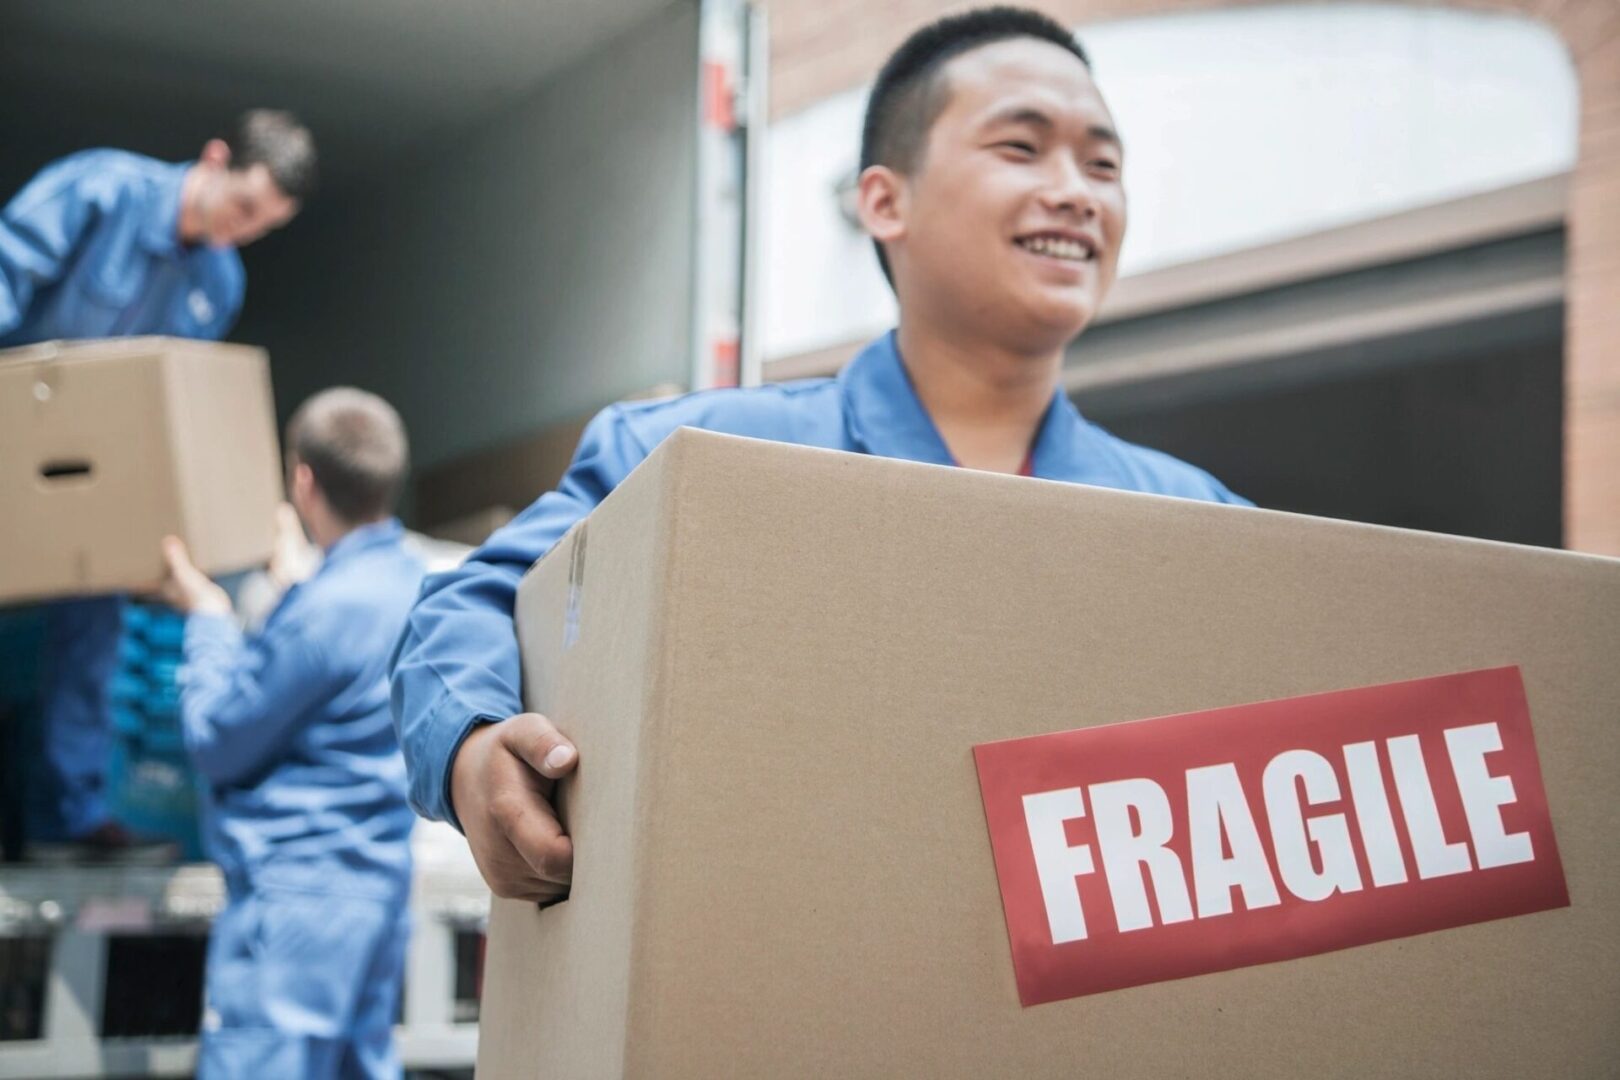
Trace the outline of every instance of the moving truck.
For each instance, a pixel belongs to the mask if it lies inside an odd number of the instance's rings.
[[[145,4],[81,10],[43,0],[8,3],[0,73],[0,189],[8,197],[49,161],[84,148],[113,147],[185,161],[245,107],[290,108],[316,133],[322,186],[290,227],[242,251],[249,283],[242,318],[228,340],[266,350],[279,422],[314,390],[349,383],[380,393],[400,409],[412,439],[418,483],[405,517],[420,527],[471,522],[500,520],[495,504],[519,509],[555,481],[570,454],[581,416],[646,388],[721,384],[746,378],[743,209],[758,176],[748,135],[763,110],[762,23],[740,0],[569,0],[536,4],[295,5],[255,0],[223,8]],[[210,868],[42,869],[18,865],[0,871],[0,1076],[188,1075],[199,1012],[201,945],[219,892]],[[463,846],[418,883],[418,929],[407,981],[400,1046],[407,1068],[470,1068],[485,898]],[[0,724],[10,740],[21,722]]]

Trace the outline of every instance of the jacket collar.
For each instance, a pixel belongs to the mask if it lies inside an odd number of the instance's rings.
[[[360,526],[349,532],[326,550],[321,567],[323,571],[338,563],[364,551],[399,543],[403,535],[403,526],[397,518],[389,518],[384,520]]]
[[[139,232],[141,245],[155,255],[168,256],[179,254],[183,250],[178,231],[178,223],[181,194],[186,173],[194,163],[185,162],[165,165],[157,183],[157,188],[152,210],[142,222]]]
[[[846,420],[853,443],[865,453],[941,465],[957,464],[917,395],[899,355],[894,330],[868,345],[838,375]],[[1073,482],[1101,484],[1117,483],[1112,453],[1100,431],[1084,419],[1059,386],[1038,429],[1034,447],[1033,473],[1036,477]]]

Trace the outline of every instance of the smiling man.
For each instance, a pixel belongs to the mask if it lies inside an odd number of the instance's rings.
[[[573,850],[548,801],[552,783],[577,765],[577,750],[541,715],[523,712],[512,606],[520,577],[668,435],[683,426],[854,452],[1213,501],[1243,503],[1208,474],[1159,452],[1128,444],[1086,421],[1060,389],[1064,349],[1091,322],[1114,279],[1125,226],[1122,146],[1083,52],[1064,27],[1033,11],[995,7],[946,18],[914,33],[887,61],[868,101],[858,193],[861,217],[899,302],[899,327],[867,347],[834,379],[696,394],[669,401],[613,406],[592,420],[563,482],[494,536],[458,569],[428,579],[394,656],[393,703],[418,811],[460,825],[488,884],[500,896],[545,900],[566,892]]]

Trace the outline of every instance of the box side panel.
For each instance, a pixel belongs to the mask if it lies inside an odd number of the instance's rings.
[[[259,348],[211,343],[183,343],[169,354],[168,394],[173,417],[171,430],[186,539],[195,562],[209,574],[229,573],[266,562],[272,548],[274,509],[282,497],[281,466],[267,358]]]
[[[639,979],[658,1002],[637,1049],[662,1077],[757,1076],[1612,1076],[1620,1047],[1620,871],[1615,867],[1612,810],[1619,788],[1620,562],[708,437],[691,446],[681,504],[680,572],[667,602],[679,665],[671,685],[643,890],[652,902],[641,924]],[[1513,663],[1522,667],[1571,907],[1284,962],[1021,1009],[970,747],[979,742]]]
[[[632,1041],[630,1010],[638,912],[645,901],[639,867],[646,836],[646,791],[652,783],[660,702],[654,694],[649,645],[658,634],[668,545],[665,539],[666,480],[661,454],[650,460],[531,571],[520,588],[515,619],[522,651],[525,705],[550,717],[578,746],[581,764],[560,790],[561,813],[574,841],[576,856],[571,897],[542,910],[528,903],[498,901],[491,926],[479,1049],[479,1075],[499,1077],[616,1077],[624,1074],[626,1048]]]
[[[63,358],[0,363],[0,547],[0,602],[134,590],[154,585],[161,577],[160,537],[179,528],[180,514],[172,455],[165,429],[168,421],[161,352],[125,349],[104,357],[85,349],[64,351]]]

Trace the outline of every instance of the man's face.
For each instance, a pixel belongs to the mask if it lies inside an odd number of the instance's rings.
[[[1092,320],[1114,279],[1126,222],[1121,147],[1111,116],[1087,69],[1074,55],[1050,43],[1024,37],[985,46],[953,59],[943,71],[948,101],[930,129],[923,154],[897,203],[904,234],[888,247],[903,305],[910,300],[1015,348],[1041,350],[1068,342]]]
[[[266,166],[259,162],[245,169],[216,168],[211,171],[200,202],[203,235],[206,244],[219,247],[242,247],[289,222],[298,212],[299,204],[280,190]]]

